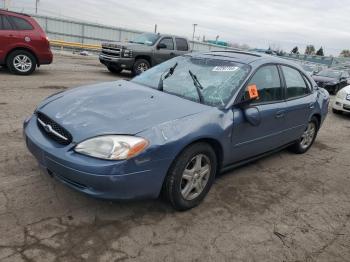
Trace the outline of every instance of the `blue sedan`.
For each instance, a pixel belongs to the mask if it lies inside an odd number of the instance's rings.
[[[328,111],[329,96],[326,90],[318,87],[310,76],[299,66],[288,61],[265,55],[245,52],[221,51],[189,54],[169,60],[128,81],[124,80],[77,88],[50,96],[39,104],[33,115],[24,121],[24,131],[27,147],[47,173],[74,189],[98,198],[124,200],[146,198],[156,198],[162,193],[177,210],[186,210],[198,205],[208,193],[218,173],[259,158],[287,147],[295,153],[305,153],[312,145]]]

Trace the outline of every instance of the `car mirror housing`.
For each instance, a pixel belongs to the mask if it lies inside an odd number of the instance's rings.
[[[259,109],[256,107],[247,107],[242,109],[244,114],[244,116],[249,123],[253,126],[257,126],[260,125],[261,121],[261,118]]]

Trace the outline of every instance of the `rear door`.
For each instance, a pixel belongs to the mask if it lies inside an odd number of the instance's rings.
[[[10,50],[15,46],[18,41],[18,33],[13,27],[9,20],[8,16],[0,14],[0,62],[2,63],[6,63],[5,58],[9,50]]]
[[[266,65],[258,69],[249,82],[246,88],[246,93],[249,86],[256,85],[259,93],[259,99],[250,104],[249,107],[255,107],[259,110],[261,121],[259,125],[255,126],[246,121],[244,114],[244,109],[240,108],[235,108],[234,111],[232,145],[233,146],[232,157],[232,162],[235,162],[249,158],[277,148],[287,143],[288,139],[285,133],[286,125],[286,120],[285,116],[286,108],[286,103],[284,99],[284,90],[277,65],[272,64],[270,65]]]
[[[188,41],[184,38],[175,37],[176,51],[176,55],[180,55],[178,56],[185,54],[189,52],[189,48]]]
[[[286,117],[287,131],[289,136],[291,140],[295,140],[299,138],[307,126],[310,116],[314,109],[316,105],[316,100],[317,92],[313,92],[312,86],[310,82],[304,74],[295,68],[289,66],[281,65],[281,71],[283,75],[286,91]]]
[[[173,37],[167,36],[161,38],[156,47],[154,60],[156,65],[157,64],[158,64],[168,60],[176,56],[175,53],[175,46]]]

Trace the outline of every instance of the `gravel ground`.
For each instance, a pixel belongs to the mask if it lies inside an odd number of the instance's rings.
[[[304,155],[297,155],[284,151],[227,173],[218,177],[206,200],[197,208],[183,213],[176,212],[166,203],[160,200],[124,203],[96,200],[76,192],[40,172],[34,159],[27,150],[22,139],[22,120],[31,114],[39,101],[55,92],[80,85],[129,77],[127,73],[119,76],[113,75],[100,65],[95,57],[84,57],[56,53],[53,65],[41,67],[33,76],[18,77],[0,69],[0,261],[7,261],[260,261],[350,261],[350,115],[335,115],[330,113],[312,149]]]

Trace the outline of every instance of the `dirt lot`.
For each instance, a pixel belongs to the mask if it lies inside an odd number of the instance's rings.
[[[37,103],[48,95],[63,89],[90,83],[116,80],[117,76],[111,74],[92,57],[62,55],[56,55],[54,64],[40,68],[34,75],[27,77],[16,77],[0,69],[0,261],[260,261],[350,261],[350,116],[338,116],[330,113],[312,149],[306,155],[296,155],[284,151],[235,170],[219,177],[204,203],[191,211],[180,213],[175,212],[165,203],[159,200],[127,203],[115,203],[93,199],[72,190],[40,172],[34,159],[26,150],[22,137],[22,120],[32,113]],[[127,73],[119,77],[129,77]]]

